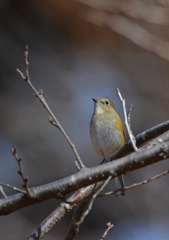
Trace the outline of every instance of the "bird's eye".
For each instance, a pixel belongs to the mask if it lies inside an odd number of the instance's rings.
[[[108,105],[110,104],[109,101],[105,101],[105,104]]]

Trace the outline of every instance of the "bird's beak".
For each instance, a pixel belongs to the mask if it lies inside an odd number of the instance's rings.
[[[93,98],[92,99],[96,104],[97,102],[97,100]]]

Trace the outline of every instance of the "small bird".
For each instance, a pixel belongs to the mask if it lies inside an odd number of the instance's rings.
[[[104,158],[105,160],[123,146],[126,142],[123,127],[123,125],[119,116],[115,110],[114,105],[111,99],[107,97],[100,97],[96,99],[91,99],[95,102],[94,108],[94,112],[90,122],[90,135],[92,143],[97,154]],[[119,189],[124,188],[124,183],[123,176],[119,176],[115,178],[116,188]],[[124,191],[120,191],[115,195],[117,196],[121,195],[125,196],[125,191],[123,190]]]

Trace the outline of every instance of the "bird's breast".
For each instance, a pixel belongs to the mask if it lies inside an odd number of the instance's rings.
[[[120,121],[121,125],[116,123],[116,118],[108,118],[105,116],[100,117],[96,116],[93,116],[90,126],[90,133],[92,142],[97,153],[101,156],[105,158],[106,158],[111,155],[120,148],[124,145],[125,141],[123,133],[123,128],[121,131],[120,127],[122,126],[121,119]]]

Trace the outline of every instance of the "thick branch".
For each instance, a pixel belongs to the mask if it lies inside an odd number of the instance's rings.
[[[41,239],[55,226],[65,215],[67,213],[74,208],[75,205],[76,207],[76,204],[70,204],[62,203],[39,225],[37,229],[35,229],[33,233],[26,239],[29,240],[39,240]],[[70,201],[75,200],[75,201],[79,199],[79,198],[76,192],[75,194],[74,192],[73,196],[69,197],[68,200]]]
[[[61,199],[65,202],[61,203],[53,213],[48,216],[28,238],[27,240],[39,240],[43,238],[66,214],[76,206],[76,208],[69,227],[64,240],[73,239],[78,232],[80,227],[81,226],[76,224],[80,219],[90,200],[90,196],[98,189],[102,186],[103,182],[99,182],[98,184],[89,185],[89,186],[82,188],[78,189],[75,193],[66,200]]]
[[[80,189],[67,200],[58,207],[50,216],[45,219],[31,235],[28,239],[31,240],[36,240],[38,235],[38,239],[40,239],[55,226],[68,211],[74,206],[78,203],[79,203],[76,209],[74,214],[70,225],[65,237],[65,240],[68,239],[66,240],[74,239],[75,235],[79,232],[80,225],[75,224],[80,221],[82,215],[88,204],[90,200],[90,196],[93,191],[93,186],[95,191],[105,182],[103,181],[104,182],[100,182],[96,185],[91,185]],[[145,132],[141,135],[141,139],[145,141],[147,136],[154,136],[154,132],[156,135],[158,131],[163,129],[164,130],[165,123],[164,123],[152,128],[152,129]],[[146,144],[146,148],[151,147],[161,142],[166,141],[169,134],[166,134],[166,133],[155,139],[153,139],[150,143]],[[127,190],[131,188],[139,186],[147,183],[167,174],[168,174],[169,171],[164,172],[164,173],[157,175],[150,179],[132,185],[125,188]],[[107,196],[107,195],[116,193],[118,190],[107,193],[99,195],[101,196]],[[74,205],[72,205],[72,202],[74,202]],[[156,132],[157,128],[159,130]],[[80,202],[78,201],[83,201],[84,202]],[[146,134],[148,131],[148,135]]]
[[[164,134],[165,140],[163,137],[163,141],[168,141],[169,139],[169,134],[166,134],[165,132],[169,130],[169,121],[167,121],[165,122],[160,124],[147,130],[140,134],[139,134],[135,137],[137,146],[139,147],[140,146],[146,142],[164,133]],[[118,158],[125,156],[129,153],[133,151],[134,151],[131,141],[129,140],[125,145],[111,156],[109,157],[110,161],[112,161]]]
[[[169,142],[162,143],[158,145],[140,152],[135,152],[127,156],[112,162],[88,169],[86,167],[79,172],[75,174],[60,180],[47,184],[38,187],[30,188],[32,198],[19,193],[11,196],[6,199],[0,200],[0,215],[5,215],[17,210],[17,209],[36,203],[49,199],[54,198],[62,199],[65,195],[69,193],[85,186],[107,179],[110,175],[114,178],[118,176],[137,169],[142,168],[146,166],[165,159],[169,157]]]

